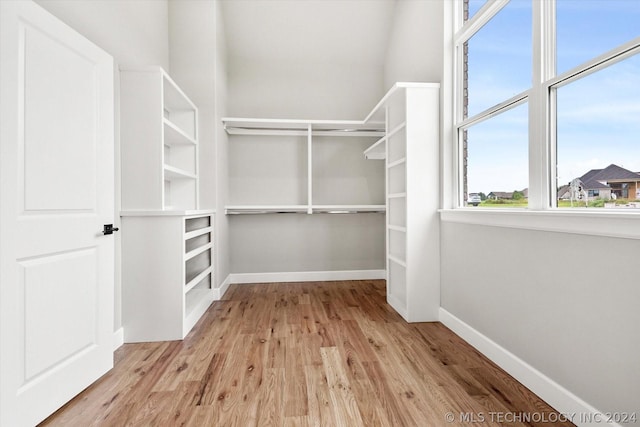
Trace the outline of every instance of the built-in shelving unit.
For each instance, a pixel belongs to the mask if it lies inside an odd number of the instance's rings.
[[[214,300],[213,279],[213,251],[214,247],[213,216],[212,211],[165,211],[160,213],[130,211],[123,216],[122,243],[128,254],[123,257],[123,325],[125,342],[140,342],[174,340],[183,339]]]
[[[120,74],[121,96],[121,143],[122,187],[122,210],[174,210],[198,208],[198,109],[163,69],[157,67],[141,69],[123,69]]]
[[[337,213],[384,213],[386,208],[384,201],[384,182],[376,179],[384,173],[371,172],[373,167],[362,164],[360,169],[365,171],[363,175],[357,176],[353,169],[354,162],[362,162],[361,151],[372,142],[384,136],[384,122],[380,121],[270,119],[249,118],[222,118],[226,132],[231,136],[230,159],[238,161],[230,166],[230,170],[238,173],[238,177],[230,176],[230,193],[231,203],[225,207],[225,213],[230,215],[249,214],[298,213],[314,214]],[[336,176],[344,177],[341,181]]]
[[[366,119],[384,117],[386,131],[384,136],[364,151],[365,159],[385,159],[386,179],[386,189],[387,301],[408,321],[437,321],[440,303],[439,244],[439,224],[437,216],[439,187],[439,85],[427,83],[397,83],[385,96]]]
[[[224,208],[227,215],[290,213],[296,214],[363,213],[372,212],[385,213],[387,302],[408,321],[437,321],[440,303],[439,219],[438,214],[440,188],[439,163],[439,85],[428,83],[396,83],[363,121],[226,118],[222,120],[229,137],[230,203]],[[237,219],[238,223],[259,221]]]
[[[160,66],[141,69],[123,69],[120,73],[122,196],[121,227],[123,260],[122,273],[124,342],[154,341],[183,339],[214,299],[213,280],[213,260],[214,240],[212,210],[199,210],[198,181],[198,109]]]

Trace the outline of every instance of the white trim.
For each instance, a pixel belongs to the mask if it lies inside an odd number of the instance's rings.
[[[463,23],[460,28],[455,28],[454,39],[456,45],[460,45],[472,38],[475,34],[504,8],[508,4],[508,0],[489,0],[467,21]],[[462,22],[462,17],[460,17],[458,25]]]
[[[454,107],[457,103],[456,84],[457,74],[454,70],[454,58],[456,54],[456,46],[453,38],[454,28],[456,28],[456,14],[455,9],[460,6],[460,2],[444,2],[444,15],[443,28],[444,32],[443,43],[443,68],[441,98],[440,137],[440,162],[441,178],[440,207],[449,208],[459,205],[455,201],[455,197],[458,181],[456,174],[458,170],[458,150],[455,143],[456,139],[455,134],[454,119],[456,118]]]
[[[312,129],[312,125],[308,123],[307,134],[308,132],[307,139],[307,214],[312,214],[313,212],[312,208],[313,200],[313,146]]]
[[[499,115],[510,110],[526,103],[527,103],[531,93],[531,89],[528,89],[520,93],[505,101],[488,108],[485,110],[463,120],[455,125],[457,129],[466,130],[472,126]]]
[[[640,51],[640,37],[636,37],[628,42],[610,50],[587,62],[574,67],[553,78],[543,82],[543,86],[547,87],[561,87],[592,74],[639,53]]]
[[[440,217],[443,222],[450,222],[500,227],[575,234],[633,239],[640,239],[640,209],[619,210],[594,208],[590,209],[585,208],[542,210],[483,208],[440,209]]]
[[[363,123],[368,123],[376,114],[380,112],[382,107],[386,105],[390,98],[398,91],[403,88],[439,88],[441,84],[437,83],[411,82],[396,82],[387,92],[383,97],[367,116],[363,121]]]
[[[195,216],[204,215],[215,214],[216,210],[206,209],[201,210],[128,210],[120,211],[120,217],[131,216]]]
[[[621,427],[618,423],[605,423],[606,417],[598,410],[536,369],[532,366],[452,314],[445,309],[441,307],[439,311],[439,321],[507,372],[560,413],[579,426],[601,426],[605,425]],[[593,413],[596,421],[589,423],[580,423],[581,417],[585,418]]]
[[[213,289],[214,293],[214,301],[218,301],[221,300],[231,284],[231,274],[229,274],[225,279],[220,285],[220,286]]]
[[[248,273],[236,273],[230,274],[231,278],[231,283],[245,284],[254,283],[294,282],[321,281],[352,280],[361,280],[386,279],[386,270],[357,270],[335,271],[282,272]]]
[[[115,351],[121,346],[124,344],[124,331],[123,327],[120,327],[120,328],[114,331],[113,334],[113,351]]]

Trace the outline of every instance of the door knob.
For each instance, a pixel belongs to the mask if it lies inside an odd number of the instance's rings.
[[[108,235],[113,234],[113,232],[119,231],[119,228],[115,227],[113,227],[113,224],[105,224],[104,226],[103,233],[104,235]]]

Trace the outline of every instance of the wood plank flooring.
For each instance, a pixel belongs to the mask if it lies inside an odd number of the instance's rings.
[[[132,344],[125,344],[115,352],[115,368],[42,423],[42,426],[226,426],[442,426],[463,425],[528,426],[573,425],[568,422],[549,422],[558,418],[552,408],[439,323],[407,324],[385,301],[385,281],[357,281],[232,285],[222,301],[215,302],[184,341]]]

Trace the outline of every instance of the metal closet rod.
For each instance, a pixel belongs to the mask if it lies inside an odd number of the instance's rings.
[[[308,214],[308,211],[285,211],[263,210],[230,210],[226,211],[226,215],[250,215],[273,214]],[[352,214],[375,213],[380,214],[386,212],[383,210],[314,210],[311,214]]]
[[[238,126],[233,126],[225,125],[224,130],[240,130],[263,131],[295,131],[306,132],[309,130],[305,128],[283,127],[260,127]],[[380,128],[334,128],[330,129],[326,128],[315,128],[311,127],[313,132],[350,132],[354,133],[361,132],[384,132],[384,129]]]

